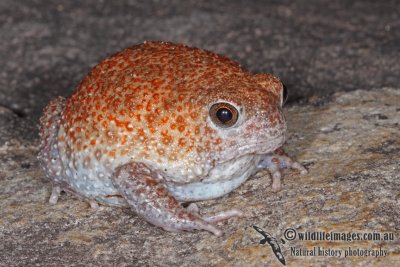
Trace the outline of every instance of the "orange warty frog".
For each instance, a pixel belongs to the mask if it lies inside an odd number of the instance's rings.
[[[281,186],[281,168],[294,168],[305,174],[305,168],[285,155],[280,148],[285,141],[286,125],[282,110],[286,92],[282,82],[272,74],[252,74],[228,58],[203,50],[182,45],[163,42],[146,42],[121,51],[102,61],[92,69],[69,99],[59,97],[48,104],[41,118],[39,161],[46,175],[54,183],[50,203],[56,203],[61,191],[66,191],[87,199],[94,208],[98,203],[115,206],[128,206],[145,220],[168,231],[206,230],[218,236],[223,232],[215,226],[215,222],[243,214],[239,210],[233,209],[211,216],[201,216],[194,204],[185,209],[180,203],[217,198],[232,191],[261,169],[268,169],[273,177],[272,188],[278,190]]]

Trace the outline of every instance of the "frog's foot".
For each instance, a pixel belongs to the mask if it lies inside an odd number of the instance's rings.
[[[280,169],[287,168],[292,168],[297,170],[303,175],[308,172],[306,168],[299,163],[293,160],[286,154],[282,148],[280,148],[275,150],[273,154],[269,154],[265,155],[263,159],[258,163],[258,169],[268,169],[272,176],[273,181],[272,184],[272,188],[274,191],[278,191],[282,188],[281,178],[281,174]]]
[[[71,189],[70,189],[67,187],[63,187],[59,184],[53,184],[52,191],[49,199],[49,203],[52,205],[58,204],[57,203],[62,191],[63,191],[72,195],[78,198],[79,199],[83,199],[88,202],[91,208],[95,210],[99,208],[99,205],[97,201],[93,199],[88,198],[84,198],[80,195]]]
[[[168,231],[179,231],[206,230],[218,236],[222,236],[222,231],[212,224],[214,222],[228,219],[228,218],[241,215],[241,212],[234,210],[223,212],[213,216],[203,218],[199,215],[197,210],[191,211],[191,209],[183,208],[160,181],[162,178],[161,174],[151,170],[143,163],[129,163],[118,168],[112,176],[112,180],[115,186],[126,200],[130,206],[136,213],[147,221]]]

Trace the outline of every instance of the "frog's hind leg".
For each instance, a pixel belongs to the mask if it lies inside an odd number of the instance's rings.
[[[40,119],[40,147],[38,157],[39,163],[47,178],[53,182],[53,189],[49,201],[52,204],[57,203],[58,198],[62,190],[63,170],[63,166],[59,155],[58,140],[59,125],[60,127],[62,113],[64,109],[66,101],[62,96],[54,99],[46,106]]]
[[[112,180],[115,186],[126,200],[130,206],[136,213],[147,221],[168,231],[179,231],[206,230],[218,236],[222,235],[222,231],[211,223],[214,222],[224,220],[234,216],[239,216],[242,214],[237,211],[222,213],[218,215],[204,218],[200,217],[197,211],[192,211],[181,206],[160,181],[162,177],[160,174],[152,170],[142,163],[129,163],[118,168],[112,176]]]

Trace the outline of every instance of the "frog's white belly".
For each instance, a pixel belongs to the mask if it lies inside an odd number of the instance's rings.
[[[210,172],[210,176],[206,180],[183,185],[167,184],[168,191],[179,201],[194,201],[212,199],[220,197],[232,191],[238,187],[250,177],[257,169],[257,164],[260,159],[260,155],[246,155],[237,160],[220,165],[216,167]]]

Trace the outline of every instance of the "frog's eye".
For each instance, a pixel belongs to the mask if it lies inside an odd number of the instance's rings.
[[[286,102],[288,98],[288,91],[284,83],[282,83],[282,87],[283,87],[282,91],[282,95],[281,106],[283,106]]]
[[[238,111],[235,107],[228,103],[217,103],[212,105],[209,111],[210,116],[213,122],[218,126],[222,128],[227,128],[232,126],[237,122],[238,118]]]

